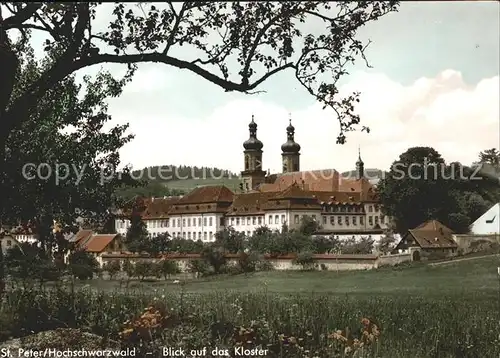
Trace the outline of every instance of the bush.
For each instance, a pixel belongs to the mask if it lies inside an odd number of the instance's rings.
[[[299,253],[294,261],[295,264],[301,265],[304,270],[313,270],[315,266],[314,265],[314,261],[313,254],[310,252],[303,252]]]
[[[153,262],[146,260],[140,260],[142,261],[138,261],[135,265],[135,273],[142,282],[146,277],[157,276],[157,267]]]
[[[244,273],[255,272],[257,268],[258,263],[262,260],[259,254],[255,252],[250,252],[252,253],[242,253],[239,259],[238,260],[238,266],[240,270],[240,272]]]
[[[79,250],[71,253],[68,260],[69,262],[69,268],[72,275],[77,278],[81,280],[92,279],[94,274],[99,271],[99,265],[95,257],[89,253],[83,250]]]
[[[119,261],[110,261],[103,266],[103,271],[107,272],[110,278],[111,279],[112,279],[119,273],[121,269],[121,265]]]
[[[269,261],[264,259],[256,263],[256,270],[262,272],[273,271],[274,269],[273,263]]]
[[[167,279],[172,275],[180,273],[180,269],[178,264],[176,261],[172,260],[168,260],[164,259],[165,260],[161,260],[158,264],[159,273],[161,273],[165,279]]]
[[[209,266],[205,260],[200,259],[196,259],[194,260],[190,260],[188,266],[188,270],[193,273],[203,276],[207,275],[209,271]]]

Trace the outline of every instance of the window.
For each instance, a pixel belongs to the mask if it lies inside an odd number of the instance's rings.
[[[357,218],[355,217],[353,217],[352,220],[353,225],[357,225]]]
[[[335,224],[335,216],[330,216],[330,223],[333,227]]]
[[[214,239],[213,238],[213,233],[211,232],[210,231],[209,236],[210,240]]]
[[[191,239],[191,232],[188,232],[188,239]]]
[[[269,216],[268,219],[268,224],[272,224],[272,216]]]
[[[170,223],[169,219],[167,219],[165,223],[166,227],[168,228]]]
[[[252,217],[252,224],[255,225],[256,225],[256,217]]]
[[[346,208],[342,206],[340,208],[340,212],[345,212],[346,210]]]
[[[300,220],[299,215],[295,215],[294,218],[294,222],[295,224],[299,224]]]
[[[338,216],[337,219],[338,225],[342,225],[342,216]]]
[[[203,226],[207,226],[207,219],[205,216],[203,219]]]
[[[361,225],[364,225],[364,217],[361,216],[359,219]]]
[[[201,240],[202,238],[202,233],[200,232],[198,232],[198,239]]]
[[[187,222],[187,226],[190,227],[191,225],[191,219],[189,218]]]
[[[348,225],[350,224],[349,216],[346,216],[345,219],[345,224]]]
[[[326,225],[327,223],[327,217],[325,216],[323,216],[323,224]]]
[[[225,224],[224,217],[221,217],[220,220],[220,226],[225,226]]]
[[[240,219],[238,216],[236,219],[236,225],[239,226],[240,224]]]
[[[196,218],[193,218],[193,227],[196,227]]]
[[[200,226],[201,228],[202,224],[202,219],[200,218],[198,218],[198,226]]]
[[[186,227],[186,219],[182,219],[182,227]]]
[[[186,236],[186,232],[183,232],[182,236],[185,240]]]
[[[172,220],[172,227],[176,227],[175,223],[176,225],[176,221],[174,220]]]
[[[258,225],[262,225],[262,217],[258,217]]]
[[[206,242],[207,238],[207,232],[204,232],[204,239]]]
[[[369,212],[373,212],[373,208],[372,205],[370,205],[368,206]]]
[[[279,215],[275,215],[275,222],[274,220],[275,224],[279,224]]]
[[[250,225],[251,223],[251,218],[249,217],[247,217],[247,225]]]
[[[248,231],[246,232],[247,236],[250,236],[251,235],[250,231]]]
[[[209,226],[212,226],[213,225],[213,221],[211,216],[209,219]]]
[[[233,218],[231,218],[231,226],[234,226],[235,219]]]
[[[369,225],[373,225],[373,217],[371,216],[370,215],[368,219]]]
[[[375,220],[375,224],[378,224],[379,220],[379,216],[375,216],[374,218]]]
[[[181,223],[180,219],[177,219],[177,227],[181,227]]]

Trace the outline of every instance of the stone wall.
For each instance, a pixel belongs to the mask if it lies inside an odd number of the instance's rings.
[[[411,260],[411,254],[400,254],[384,256],[370,255],[349,255],[317,254],[313,256],[314,262],[314,267],[319,270],[340,271],[363,270],[367,270],[389,265],[392,266]],[[138,261],[146,260],[153,262],[157,262],[164,259],[169,260],[175,260],[183,273],[188,271],[190,261],[201,258],[200,254],[177,254],[165,255],[155,258],[133,254],[113,253],[100,254],[99,262],[101,266],[109,262],[118,260],[123,264],[125,260],[129,260],[134,263]],[[303,268],[301,265],[297,265],[294,261],[297,255],[288,255],[276,256],[264,255],[264,259],[271,263],[275,270],[299,270]],[[226,256],[228,265],[237,265],[239,256],[234,254],[229,254]]]
[[[483,249],[492,244],[495,245],[500,245],[500,235],[495,234],[491,235],[484,235],[462,234],[458,234],[453,236],[453,238],[456,242],[462,254],[470,253],[476,251],[481,251],[483,245]]]
[[[397,254],[380,256],[378,259],[377,263],[377,267],[386,266],[394,266],[405,262],[409,262],[412,261],[412,257],[411,253],[400,253],[402,254]]]

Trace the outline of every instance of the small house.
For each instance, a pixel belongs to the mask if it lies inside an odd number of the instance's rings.
[[[430,220],[413,229],[410,229],[402,238],[394,250],[396,252],[407,252],[412,254],[412,261],[419,261],[422,256],[432,256],[436,258],[441,257],[448,257],[458,255],[458,246],[453,237],[453,231],[438,221],[436,220]]]

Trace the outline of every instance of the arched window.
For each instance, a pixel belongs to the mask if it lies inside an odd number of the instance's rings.
[[[249,155],[245,155],[245,170],[249,170],[249,164],[250,160]]]

